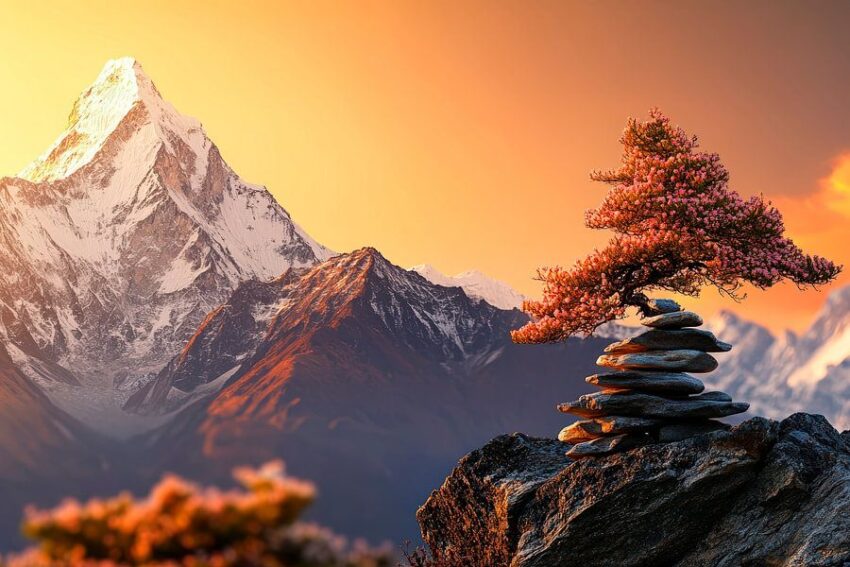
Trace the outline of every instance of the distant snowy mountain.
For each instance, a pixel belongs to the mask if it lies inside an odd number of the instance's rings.
[[[526,298],[506,283],[494,279],[478,271],[474,270],[463,272],[453,276],[446,276],[430,264],[422,264],[409,268],[424,277],[432,283],[447,287],[461,287],[469,297],[476,299],[483,299],[492,305],[501,309],[520,309],[523,302]]]
[[[823,414],[839,429],[850,429],[850,286],[833,292],[811,327],[799,336],[789,332],[780,337],[775,337],[765,328],[726,312],[707,322],[707,326],[721,339],[734,345],[733,351],[719,355],[721,364],[717,371],[705,377],[713,386],[729,392],[733,397],[751,402],[751,413],[780,418],[797,411]]]
[[[116,430],[129,425],[120,415],[124,396],[145,375],[159,371],[190,337],[207,312],[224,301],[238,284],[249,279],[269,280],[292,267],[310,267],[332,256],[298,227],[265,188],[244,182],[225,162],[197,120],[183,116],[165,101],[137,62],[126,58],[108,62],[96,81],[74,103],[67,128],[44,154],[13,178],[0,179],[0,337],[15,363],[59,405],[82,420],[115,422]]]

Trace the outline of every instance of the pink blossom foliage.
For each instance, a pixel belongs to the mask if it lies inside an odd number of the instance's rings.
[[[590,334],[601,324],[625,316],[628,306],[645,309],[648,291],[663,290],[694,296],[708,284],[737,299],[745,282],[763,290],[786,278],[800,286],[824,284],[835,278],[841,268],[825,258],[806,255],[785,235],[781,213],[760,195],[745,199],[728,187],[729,175],[716,154],[699,152],[696,137],[690,137],[656,109],[645,123],[630,118],[621,140],[624,148],[621,168],[606,172],[594,172],[590,178],[612,185],[600,208],[586,212],[586,226],[616,232],[609,244],[567,269],[556,267],[538,271],[545,288],[541,301],[527,301],[523,307],[535,320],[511,334],[514,341],[522,343],[556,342],[578,333]]]

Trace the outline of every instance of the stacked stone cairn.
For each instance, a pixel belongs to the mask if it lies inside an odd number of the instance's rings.
[[[558,410],[583,418],[560,431],[559,440],[574,445],[566,454],[574,459],[611,454],[650,444],[675,442],[701,434],[730,428],[716,419],[744,412],[750,407],[747,403],[733,402],[730,396],[721,392],[704,392],[704,383],[687,373],[705,373],[714,370],[719,363],[709,352],[728,352],[732,346],[718,340],[710,331],[695,329],[704,323],[698,314],[683,310],[674,300],[650,300],[647,310],[650,315],[641,322],[650,329],[632,338],[611,344],[597,360],[597,365],[614,371],[588,376],[585,381],[600,388],[600,392],[581,396],[578,400],[560,405]]]

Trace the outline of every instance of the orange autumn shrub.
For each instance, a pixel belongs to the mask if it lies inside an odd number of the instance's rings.
[[[37,547],[8,561],[10,567],[121,565],[320,567],[384,567],[392,564],[392,556],[386,549],[374,550],[360,542],[350,545],[346,539],[321,526],[297,521],[300,515],[313,501],[316,492],[312,484],[284,476],[282,462],[272,462],[258,469],[240,468],[233,473],[243,488],[230,490],[204,488],[175,476],[167,476],[141,501],[125,493],[110,499],[94,499],[85,503],[69,500],[52,510],[28,509],[23,527],[24,534],[37,542]]]

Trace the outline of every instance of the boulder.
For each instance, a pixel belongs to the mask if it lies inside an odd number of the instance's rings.
[[[558,405],[559,411],[585,417],[598,417],[608,415],[663,418],[674,419],[718,418],[745,412],[749,407],[748,403],[716,400],[712,395],[705,399],[699,396],[683,399],[670,399],[643,393],[625,392],[599,392],[581,396],[578,400]]]
[[[532,438],[520,434],[501,436],[463,458],[438,490],[434,491],[417,513],[423,537],[438,564],[444,567],[539,567],[675,565],[679,567],[760,565],[841,566],[850,563],[850,434],[840,435],[821,417],[797,413],[781,423],[755,418],[731,429],[667,444],[653,444],[604,457],[574,461],[564,456],[564,445],[558,441]]]
[[[697,327],[703,324],[703,320],[698,314],[688,311],[679,311],[677,312],[664,313],[646,318],[641,322],[645,326],[660,329],[677,329],[685,327]]]
[[[618,390],[635,390],[663,395],[683,395],[698,394],[704,390],[704,384],[698,379],[684,373],[670,372],[625,371],[623,372],[595,374],[587,377],[585,381],[605,389]]]
[[[683,349],[696,350],[707,352],[726,352],[732,349],[732,345],[718,340],[711,332],[698,329],[651,329],[637,336],[628,338],[612,344],[607,347],[604,352],[611,354],[621,354],[658,350]]]
[[[665,351],[654,351],[616,355],[610,354],[601,355],[597,360],[598,366],[629,370],[656,370],[682,372],[695,372],[700,373],[709,372],[717,368],[718,364],[716,359],[705,352],[694,350],[669,350]]]

